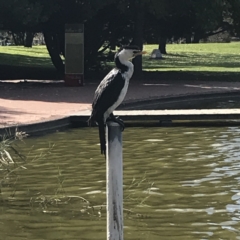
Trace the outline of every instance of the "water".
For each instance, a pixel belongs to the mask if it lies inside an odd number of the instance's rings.
[[[124,231],[125,239],[147,239],[151,240],[158,239],[170,240],[174,239],[240,239],[240,128],[236,127],[208,128],[179,128],[127,128],[124,132]],[[5,182],[0,199],[0,240],[23,240],[92,239],[106,239],[105,190],[105,160],[99,153],[99,146],[97,146],[98,134],[96,128],[86,128],[57,133],[35,139],[30,138],[19,144],[24,154],[28,156],[25,165],[26,169],[20,169]],[[80,197],[86,199],[90,203],[83,201]]]

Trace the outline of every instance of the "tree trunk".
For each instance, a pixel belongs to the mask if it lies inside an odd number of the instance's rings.
[[[17,46],[17,41],[15,36],[13,32],[12,34],[13,40],[15,45]]]
[[[191,43],[191,35],[190,34],[186,36],[186,43],[189,44]]]
[[[135,12],[134,21],[134,32],[132,44],[136,45],[141,49],[143,49],[143,38],[144,20],[144,5],[140,2],[136,0],[135,0],[134,5]],[[140,55],[133,59],[134,69],[135,74],[139,77],[142,73],[142,55]]]
[[[159,42],[159,49],[162,54],[167,54],[166,50],[166,46],[167,38],[165,37],[160,37]]]
[[[31,48],[33,43],[33,39],[35,34],[31,32],[26,32],[25,37],[24,47],[27,47]]]
[[[194,37],[192,43],[199,43],[201,39],[205,37],[205,32],[200,29],[201,30],[197,30],[194,35]]]
[[[194,37],[192,43],[199,43],[200,39],[201,38],[197,35],[194,35]]]
[[[20,32],[14,33],[12,31],[12,35],[13,37],[14,43],[16,46],[20,46],[24,45],[24,33]]]
[[[55,33],[48,32],[44,32],[44,36],[47,48],[53,64],[59,73],[60,74],[63,76],[64,74],[64,65],[62,60],[60,56],[60,51],[58,41],[57,34]]]

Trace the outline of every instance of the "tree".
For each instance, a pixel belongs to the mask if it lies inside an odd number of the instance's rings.
[[[199,40],[217,32],[227,30],[233,21],[233,31],[240,33],[240,27],[239,0],[216,0],[214,1],[204,0],[108,0],[102,1],[94,0],[0,0],[0,24],[3,28],[12,32],[16,41],[29,47],[35,32],[43,32],[49,53],[53,63],[60,73],[64,74],[64,63],[61,57],[65,55],[64,30],[65,23],[84,23],[85,27],[85,72],[90,70],[103,69],[105,65],[113,56],[113,51],[116,46],[120,46],[124,44],[134,44],[142,48],[144,41],[151,43],[158,43],[162,53],[166,53],[166,42],[170,39],[177,40],[181,38],[186,38],[188,42],[199,42]],[[135,71],[139,75],[142,71],[142,58],[138,57],[134,59]]]
[[[24,45],[26,47],[30,47],[28,48],[32,47],[34,37],[35,33],[33,32],[26,32],[25,34]]]
[[[238,0],[226,0],[226,5],[228,6],[228,10],[226,18],[233,26],[232,29],[233,34],[240,36],[240,10],[239,12],[240,6],[240,1]]]
[[[162,16],[164,14],[164,10],[165,0],[120,0],[118,1],[117,1],[119,8],[122,12],[124,12],[125,19],[128,19],[128,23],[130,26],[128,29],[129,31],[127,35],[129,39],[129,43],[136,45],[142,50],[143,46],[145,31],[146,26],[145,21],[148,15],[151,14],[158,16]],[[140,75],[142,72],[142,56],[137,56],[133,61],[135,72],[136,75]]]
[[[221,28],[225,25],[224,22],[224,12],[228,11],[227,10],[227,7],[224,0],[219,0],[213,1],[204,0],[200,1],[193,1],[194,15],[194,23],[192,28],[192,32],[194,37],[193,41],[194,43],[198,43],[201,39],[205,38],[211,35],[217,30]]]
[[[41,6],[39,3],[31,2],[28,0],[10,0],[6,1],[0,0],[0,23],[3,29],[5,29],[11,32],[15,45],[23,45],[26,47],[31,47],[33,39],[35,32],[40,31],[39,22],[38,20],[41,12]]]
[[[40,14],[42,10],[42,5],[38,2],[33,2],[29,0],[0,0],[0,23],[5,29],[10,30],[15,32],[26,31],[26,30],[30,31],[37,28],[40,30],[39,25],[38,27]]]

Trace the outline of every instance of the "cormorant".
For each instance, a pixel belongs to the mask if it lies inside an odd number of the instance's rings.
[[[123,46],[115,55],[114,60],[116,67],[110,71],[100,83],[95,92],[95,93],[92,105],[92,112],[90,117],[88,121],[89,127],[95,121],[98,125],[99,129],[99,133],[101,154],[106,154],[106,148],[105,129],[106,121],[111,120],[119,123],[123,132],[124,126],[123,121],[117,117],[113,116],[113,111],[121,104],[127,92],[130,78],[132,77],[134,70],[134,66],[129,60],[139,55],[147,53],[139,50],[138,46]]]

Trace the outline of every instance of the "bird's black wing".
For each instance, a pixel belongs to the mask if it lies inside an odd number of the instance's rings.
[[[95,92],[95,95],[93,100],[92,109],[92,113],[88,121],[90,126],[93,121],[98,123],[99,130],[100,146],[101,152],[102,154],[106,154],[106,145],[104,119],[104,114],[107,110],[110,107],[116,102],[124,86],[125,82],[119,70],[115,69],[113,69],[101,82]]]
[[[117,100],[124,86],[125,82],[119,70],[114,69],[102,80],[97,89],[94,97],[92,106],[93,110],[99,114],[104,114],[106,110],[114,104]]]

